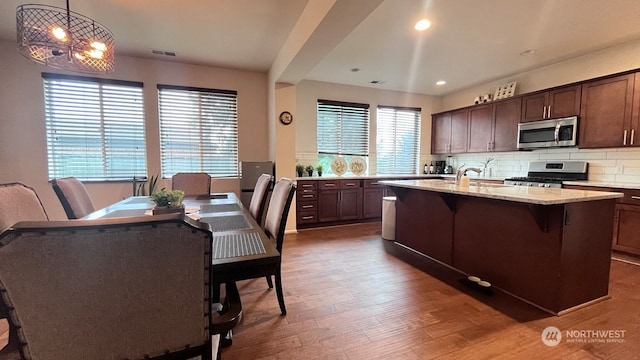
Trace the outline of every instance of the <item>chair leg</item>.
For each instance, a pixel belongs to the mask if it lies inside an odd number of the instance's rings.
[[[282,315],[286,315],[286,309],[284,301],[282,286],[281,272],[279,267],[278,270],[276,274],[275,275],[275,279],[276,291],[278,300]]]
[[[268,275],[265,277],[269,288],[272,289],[273,287],[272,278],[271,280],[271,275]]]

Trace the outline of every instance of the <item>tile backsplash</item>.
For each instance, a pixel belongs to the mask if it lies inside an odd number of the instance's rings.
[[[560,160],[580,160],[587,161],[589,165],[588,176],[589,180],[595,181],[629,183],[640,184],[640,147],[638,148],[622,148],[588,149],[569,148],[547,149],[528,151],[464,154],[452,155],[451,159],[454,168],[462,165],[483,168],[483,164],[490,156],[495,159],[489,163],[487,173],[483,176],[501,178],[526,175],[529,161]],[[298,163],[305,164],[315,164],[318,156],[314,153],[307,153],[297,152]],[[421,154],[419,170],[421,173],[425,163],[438,160],[446,160],[446,156],[441,155]],[[371,154],[369,158],[369,168],[367,172],[370,175],[375,175],[375,154]],[[470,172],[470,176],[475,176],[475,173]]]
[[[557,149],[546,149],[521,152],[462,154],[452,156],[452,162],[454,166],[472,166],[482,168],[482,163],[490,157],[495,159],[489,163],[488,172],[490,177],[502,177],[523,176],[527,175],[528,163],[532,161],[559,160],[580,160],[588,162],[589,166],[588,173],[588,179],[592,181],[629,183],[640,184],[640,148],[617,148],[595,149],[561,148]],[[424,155],[424,159],[430,159],[432,155]],[[447,157],[440,156],[440,160]]]

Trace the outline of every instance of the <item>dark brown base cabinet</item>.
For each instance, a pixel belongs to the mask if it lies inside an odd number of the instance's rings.
[[[396,177],[392,178],[380,178],[320,180],[298,180],[298,189],[296,207],[296,221],[298,229],[310,228],[323,226],[340,225],[363,222],[380,221],[382,217],[382,204],[384,196],[394,196],[393,192],[387,187],[381,184],[380,181],[387,180],[398,180],[403,178]]]
[[[563,186],[570,189],[622,192],[626,195],[622,198],[617,200],[615,208],[615,212],[612,236],[612,249],[618,251],[624,252],[636,255],[640,255],[640,190],[615,188],[603,188],[583,186]]]

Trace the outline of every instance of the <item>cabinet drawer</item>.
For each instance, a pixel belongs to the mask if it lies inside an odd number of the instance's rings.
[[[297,191],[297,200],[300,201],[310,201],[317,200],[317,190],[313,189],[303,189]]]
[[[364,180],[363,181],[363,187],[366,188],[378,188],[386,186],[382,184],[379,182],[384,180],[380,179],[379,180],[373,179],[366,179]]]
[[[317,181],[310,181],[298,180],[297,182],[297,186],[298,192],[301,192],[303,190],[316,190],[317,188]]]
[[[361,186],[361,180],[357,179],[349,180],[344,179],[346,180],[341,180],[339,181],[339,185],[340,189],[351,189],[360,188]]]
[[[300,224],[316,223],[317,221],[317,211],[298,211],[297,214],[297,223]]]
[[[340,180],[324,180],[322,181],[318,181],[318,186],[319,190],[336,190],[340,188]]]
[[[618,200],[618,203],[621,203],[635,205],[640,205],[640,190],[630,189],[616,189],[613,191],[622,192],[626,195],[624,197]]]
[[[297,203],[297,210],[298,212],[307,211],[313,211],[317,210],[317,202],[315,201],[303,201]]]

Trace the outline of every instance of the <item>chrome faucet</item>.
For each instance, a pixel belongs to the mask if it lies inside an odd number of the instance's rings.
[[[467,171],[471,170],[472,171],[477,172],[475,173],[479,174],[483,171],[481,169],[474,167],[470,167],[463,170],[464,165],[463,165],[457,169],[456,174],[456,184],[460,184],[460,179],[461,181],[462,176],[466,175]]]

